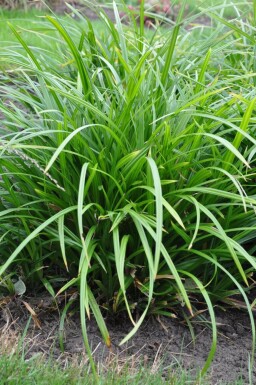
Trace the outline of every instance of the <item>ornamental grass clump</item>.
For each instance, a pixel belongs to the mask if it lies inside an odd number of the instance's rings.
[[[62,22],[53,16],[46,16],[47,28],[38,26],[36,32],[50,41],[49,31],[57,31],[60,39],[57,51],[31,47],[14,27],[10,26],[20,45],[7,47],[1,54],[0,61],[10,65],[10,70],[3,73],[0,91],[3,101],[0,107],[5,117],[1,124],[0,193],[1,241],[0,272],[2,279],[13,271],[22,276],[28,287],[44,285],[53,296],[75,287],[79,288],[81,321],[85,344],[89,350],[86,332],[86,320],[93,312],[107,346],[112,344],[103,317],[106,312],[115,313],[127,312],[133,327],[121,343],[134,336],[148,313],[174,317],[184,307],[187,320],[206,303],[212,324],[213,342],[209,356],[202,373],[208,368],[216,348],[216,325],[213,306],[220,300],[232,303],[234,294],[241,293],[253,324],[252,312],[246,293],[254,285],[256,228],[255,221],[255,96],[254,20],[251,14],[241,16],[237,7],[237,19],[232,21],[222,19],[218,7],[212,9],[214,28],[192,28],[195,16],[183,19],[184,2],[174,26],[153,31],[146,31],[144,24],[144,6],[142,1],[139,24],[131,10],[124,8],[130,19],[130,25],[122,25],[116,4],[113,2],[114,22],[102,11],[98,11],[102,24],[102,32],[97,33],[92,22],[72,8],[79,21]]]

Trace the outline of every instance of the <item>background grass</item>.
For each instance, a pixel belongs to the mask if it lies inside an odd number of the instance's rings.
[[[15,385],[45,385],[49,384],[54,385],[94,385],[95,381],[91,374],[90,375],[83,365],[83,368],[73,365],[69,367],[63,368],[59,365],[45,362],[42,357],[36,356],[26,361],[16,354],[10,355],[0,355],[0,362],[1,378],[2,384]],[[106,373],[104,373],[100,376],[99,385],[126,385],[130,384],[139,385],[162,385],[166,384],[173,385],[187,385],[192,384],[194,380],[188,373],[170,370],[170,374],[164,373],[160,367],[155,374],[148,369],[144,368],[134,370],[123,368],[121,372],[119,367],[119,373],[110,370]],[[243,385],[242,380],[227,384],[223,383],[219,385]],[[205,380],[198,380],[197,385],[209,385],[209,382]]]
[[[10,46],[11,43],[17,46],[17,41],[15,37],[9,28],[8,23],[12,23],[17,29],[23,38],[29,41],[30,46],[36,46],[50,49],[54,50],[59,43],[56,32],[52,29],[45,25],[44,21],[45,11],[31,10],[25,13],[21,10],[7,11],[2,10],[0,17],[0,39],[2,47]],[[43,36],[40,36],[40,32],[43,32]],[[48,36],[48,39],[45,37]]]
[[[19,34],[28,42],[29,46],[40,47],[52,51],[56,50],[61,43],[57,31],[49,25],[45,18],[46,15],[51,11],[34,9],[32,8],[25,12],[21,9],[11,10],[0,10],[0,39],[2,47],[7,47],[11,44],[17,46],[17,40],[15,36],[11,31],[8,25],[10,23],[15,26]],[[72,16],[59,15],[59,17],[64,23],[72,25],[74,22]],[[96,29],[100,32],[104,28],[102,22],[95,19],[94,24]],[[79,25],[79,20],[75,22]]]
[[[25,40],[29,41],[30,45],[54,50],[60,42],[56,31],[47,24],[44,17],[48,10],[41,10],[35,7],[30,7],[26,9],[19,9],[5,10],[4,8],[0,9],[0,39],[2,47],[9,45],[17,42],[15,36],[11,33],[7,23],[9,22],[18,28],[19,32]],[[239,12],[247,14],[250,2],[243,0],[239,1],[236,5],[237,11],[234,10],[234,6],[230,0],[224,3],[219,1],[207,0],[199,0],[197,1],[187,0],[187,4],[191,13],[198,13],[200,8],[207,10],[210,7],[217,8],[217,12],[223,12],[223,15],[227,17],[236,17]],[[95,30],[100,31],[104,30],[104,24],[99,20],[95,20],[94,23]],[[61,20],[66,20],[67,24],[70,18],[63,16],[59,16]],[[171,3],[175,6],[176,5],[181,4],[181,1],[175,1]],[[86,1],[81,3],[86,4]],[[105,3],[108,5],[111,3]]]

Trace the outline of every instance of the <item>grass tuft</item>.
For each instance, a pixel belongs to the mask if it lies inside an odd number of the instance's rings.
[[[213,344],[202,374],[206,372],[214,355],[217,339],[214,306],[219,301],[225,301],[237,293],[244,297],[254,332],[254,323],[251,307],[246,294],[254,286],[255,256],[255,146],[254,27],[249,8],[247,15],[236,7],[236,19],[227,21],[213,6],[211,14],[215,28],[191,26],[191,18],[184,19],[182,7],[175,26],[172,21],[165,29],[156,27],[152,34],[143,25],[144,9],[140,9],[140,22],[136,24],[133,11],[123,5],[130,24],[122,25],[117,6],[114,2],[114,23],[102,10],[99,15],[102,27],[100,31],[80,13],[80,22],[66,21],[52,15],[46,17],[47,31],[40,30],[40,38],[49,44],[50,48],[30,45],[14,25],[9,26],[21,45],[18,50],[7,46],[0,54],[0,63],[5,63],[0,89],[1,99],[0,110],[4,116],[1,124],[0,159],[0,249],[0,275],[4,277],[14,271],[24,280],[28,288],[44,286],[53,295],[78,287],[80,294],[81,323],[85,342],[89,353],[85,320],[93,313],[107,346],[111,344],[104,320],[105,313],[128,313],[132,326],[123,343],[134,335],[149,313],[173,317],[185,305],[192,316],[198,307],[198,299],[207,304],[213,327]],[[48,40],[48,31],[54,31],[56,48]]]

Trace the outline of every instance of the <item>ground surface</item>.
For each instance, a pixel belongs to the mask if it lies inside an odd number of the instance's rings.
[[[73,7],[81,12],[85,16],[92,20],[97,19],[98,17],[96,12],[92,9],[87,6],[81,5],[82,4],[73,0],[70,0],[66,2],[58,2],[55,6],[54,11],[59,14],[70,13],[72,14],[72,9],[66,4],[69,3]],[[189,28],[195,24],[204,25],[210,25],[211,23],[210,18],[202,14],[195,18],[192,18],[191,23],[187,27]],[[111,7],[109,8],[105,6],[100,5],[100,7],[104,9],[104,11],[112,21],[115,19],[113,11]],[[170,19],[175,20],[179,10],[179,6],[175,5],[173,7],[172,5]],[[122,16],[125,22],[125,14],[122,12],[120,12],[121,18]],[[190,13],[189,12],[189,7],[186,8],[186,14]]]
[[[194,343],[188,327],[183,324],[181,318],[171,319],[163,317],[159,320],[150,316],[132,340],[120,348],[119,343],[131,328],[131,323],[126,319],[118,317],[106,320],[110,332],[112,344],[111,350],[105,347],[94,321],[88,321],[88,330],[90,343],[94,352],[94,356],[98,362],[107,367],[112,363],[117,362],[120,369],[125,362],[133,366],[141,363],[146,364],[157,369],[162,362],[165,367],[176,367],[181,364],[183,368],[190,369],[195,373],[204,364],[211,346],[211,331],[206,322],[199,319],[193,321],[195,336]],[[0,319],[0,325],[1,331],[7,330],[11,333],[16,332],[22,334],[29,319],[30,313],[25,305],[24,300],[36,311],[36,317],[30,323],[25,339],[27,356],[30,357],[38,353],[49,355],[64,363],[68,361],[79,360],[79,357],[84,356],[84,350],[80,327],[79,315],[68,316],[65,322],[64,343],[65,351],[62,355],[59,345],[59,334],[60,318],[58,313],[50,304],[51,300],[44,296],[38,298],[28,297],[12,299],[6,304],[1,306]],[[210,384],[221,384],[228,383],[242,377],[244,385],[249,384],[248,366],[252,337],[250,322],[247,314],[239,310],[222,310],[216,307],[216,314],[218,326],[218,346],[215,358],[208,375]],[[256,380],[256,365],[254,365],[253,375]]]

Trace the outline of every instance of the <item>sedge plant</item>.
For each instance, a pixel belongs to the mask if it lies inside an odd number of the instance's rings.
[[[214,355],[218,338],[213,306],[219,301],[231,301],[234,294],[241,293],[254,326],[251,307],[246,292],[254,285],[255,257],[255,154],[256,142],[254,133],[255,117],[255,46],[253,9],[249,10],[247,19],[239,16],[232,22],[226,20],[212,7],[213,28],[193,27],[194,14],[184,19],[185,1],[181,7],[175,24],[166,20],[167,26],[148,31],[144,25],[144,5],[142,0],[140,12],[136,13],[124,6],[130,21],[128,25],[122,23],[117,4],[113,3],[114,22],[100,9],[103,32],[98,33],[91,21],[71,7],[78,21],[60,21],[56,16],[46,16],[45,23],[58,33],[59,43],[56,50],[31,46],[13,26],[8,25],[20,44],[7,47],[0,55],[0,60],[11,66],[1,74],[2,114],[0,152],[0,250],[0,275],[4,276],[16,269],[26,282],[27,287],[42,285],[54,296],[75,287],[79,289],[81,324],[86,347],[90,352],[86,330],[86,322],[92,312],[108,347],[112,344],[104,319],[104,314],[127,312],[133,326],[121,344],[134,336],[148,313],[172,317],[179,307],[185,307],[190,318],[197,309],[198,298],[207,305],[212,325],[213,343],[202,374],[206,372]],[[256,333],[253,327],[253,347]]]

